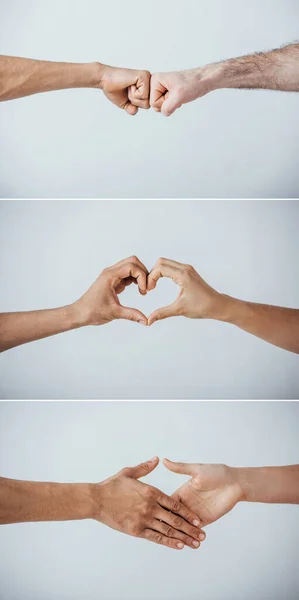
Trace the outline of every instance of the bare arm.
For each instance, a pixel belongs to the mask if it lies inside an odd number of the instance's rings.
[[[236,477],[240,483],[243,491],[243,500],[249,502],[278,503],[295,504],[299,504],[299,465],[292,465],[290,466],[276,467],[242,468],[236,470]]]
[[[133,283],[137,284],[141,294],[146,294],[146,280],[148,271],[136,256],[132,256],[104,270],[93,284],[81,298],[70,305],[54,309],[35,311],[8,313],[0,313],[0,352],[4,351],[19,345],[29,342],[88,325],[101,325],[116,319],[127,319],[147,326],[147,318],[138,310],[122,306],[119,301],[118,296],[125,288]]]
[[[204,281],[192,266],[179,263],[162,257],[157,263],[148,276],[147,286],[149,291],[153,289],[160,277],[169,277],[180,286],[180,292],[176,301],[169,306],[154,311],[148,318],[149,326],[157,320],[173,316],[182,316],[201,319],[205,318],[228,322],[272,344],[295,353],[299,353],[299,309],[286,308],[243,301],[221,294]]]
[[[261,52],[228,60],[217,64],[206,67],[206,75],[211,77],[211,81],[212,89],[229,88],[263,89],[299,92],[299,43],[295,43],[267,52]]]
[[[219,316],[215,311],[215,317],[223,321],[231,323],[248,332],[274,345],[295,353],[299,353],[299,309],[295,309],[249,302],[245,302],[237,299],[226,296],[222,296],[219,306]]]
[[[102,64],[98,62],[84,64],[60,62],[53,62],[0,55],[0,101],[11,100],[38,93],[73,88],[92,88],[101,89],[109,100],[133,116],[140,108],[149,108],[149,95],[150,73],[145,70],[124,69]]]
[[[197,513],[203,526],[211,524],[229,512],[240,501],[285,504],[299,504],[299,465],[272,467],[236,468],[221,464],[194,464],[173,462],[164,458],[164,466],[175,473],[190,475],[190,479],[179,488],[173,495],[175,499],[180,501]]]
[[[181,503],[166,495],[155,487],[148,485],[138,480],[157,468],[160,459],[156,457],[135,467],[127,467],[112,477],[102,482],[94,484],[72,484],[22,481],[0,478],[0,524],[9,524],[21,522],[54,521],[93,519],[121,532],[137,537],[141,537],[174,549],[181,549],[186,545],[193,549],[198,548],[206,535],[199,527],[200,523],[196,513],[188,509]]]
[[[212,91],[226,88],[245,89],[267,89],[294,92],[299,92],[299,43],[295,43],[267,52],[262,52],[231,59],[197,68],[167,73],[156,73],[152,75],[151,85],[150,104],[157,112],[161,112],[166,116],[173,114],[181,105],[202,97]]]

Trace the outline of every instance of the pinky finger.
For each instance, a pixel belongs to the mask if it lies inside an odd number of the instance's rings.
[[[176,550],[180,550],[184,548],[184,543],[179,541],[176,539],[167,537],[161,533],[155,531],[151,529],[145,529],[142,536],[143,537],[149,541],[153,542],[157,544],[167,546],[165,547],[171,548]]]

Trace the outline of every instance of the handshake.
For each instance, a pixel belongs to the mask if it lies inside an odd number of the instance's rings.
[[[173,549],[182,549],[185,545],[193,549],[198,548],[206,536],[201,526],[209,525],[231,510],[237,503],[245,499],[241,481],[241,470],[223,465],[209,465],[177,463],[164,459],[164,466],[175,473],[191,475],[191,479],[185,483],[170,497],[154,487],[140,482],[140,478],[155,470],[160,459],[156,457],[135,467],[125,468],[114,476],[98,484],[90,484],[91,507],[87,516],[126,534],[146,539]]]
[[[213,89],[211,73],[216,68],[212,65],[195,69],[166,73],[156,73],[152,75],[149,71],[144,70],[140,71],[109,66],[96,63],[98,71],[96,87],[102,89],[108,99],[131,115],[135,115],[139,108],[144,109],[152,108],[166,116],[171,116],[181,105],[204,95]]]
[[[150,272],[135,255],[104,270],[84,295],[72,305],[77,326],[92,325],[101,325],[116,319],[126,319],[137,322],[143,325],[152,325],[155,321],[174,316],[183,316],[191,318],[220,318],[221,312],[224,308],[226,298],[208,285],[195,270],[192,266],[183,264],[164,258],[160,258]],[[158,280],[162,277],[170,278],[181,288],[177,298],[171,305],[155,310],[148,318],[140,311],[134,308],[125,307],[121,305],[118,296],[132,283],[138,285],[139,293],[145,295],[156,287]]]

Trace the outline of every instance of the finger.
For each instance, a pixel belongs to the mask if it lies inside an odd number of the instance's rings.
[[[163,462],[164,466],[169,470],[174,472],[176,473],[189,475],[193,477],[196,476],[198,469],[198,465],[196,464],[190,463],[174,462],[164,457]]]
[[[147,317],[140,311],[136,309],[128,307],[125,307],[120,304],[115,307],[115,318],[127,320],[137,322],[140,324],[147,326]]]
[[[123,468],[123,473],[128,477],[135,479],[138,479],[145,476],[154,470],[157,466],[159,462],[159,457],[155,457],[134,467],[128,467],[124,469]]]
[[[129,100],[125,103],[124,109],[129,115],[134,116],[138,111],[138,107],[133,105]]]
[[[145,99],[141,97],[140,89],[137,89],[136,85],[133,85],[128,88],[128,97],[131,103],[135,106],[137,106],[144,109],[149,109],[149,99],[147,98]]]
[[[147,285],[147,290],[149,291],[153,290],[156,286],[157,282],[160,278],[165,277],[169,278],[179,285],[179,280],[180,270],[177,266],[166,259],[159,259],[156,264],[151,271],[148,276]]]
[[[180,502],[171,498],[165,494],[161,493],[157,499],[158,504],[169,511],[181,517],[186,521],[197,528],[200,524],[200,520],[198,516],[192,511],[187,508]]]
[[[163,103],[161,109],[162,114],[167,117],[172,115],[181,105],[180,97],[178,93],[175,91],[173,91],[168,94]]]
[[[148,71],[144,71],[138,78],[136,82],[136,86],[135,95],[136,98],[140,98],[146,101],[149,107],[150,84],[151,78],[151,73]]]
[[[184,548],[184,546],[183,542],[179,541],[176,539],[169,538],[164,535],[149,528],[145,529],[141,537],[143,537],[148,540],[157,544],[166,546],[173,549],[180,550]]]
[[[180,313],[179,306],[179,302],[175,301],[175,302],[167,306],[157,309],[150,314],[148,318],[148,324],[149,326],[153,324],[154,322],[171,317],[178,316]]]
[[[173,528],[186,534],[194,540],[203,540],[205,536],[204,532],[199,528],[193,525],[190,525],[185,519],[180,516],[162,508],[159,508],[155,514],[155,517],[167,524]]]
[[[179,540],[189,547],[193,549],[197,548],[201,545],[199,540],[176,529],[169,524],[162,520],[156,519],[151,523],[151,527],[154,531],[158,531],[167,537]]]
[[[156,74],[151,77],[150,86],[150,107],[160,110],[165,99],[165,96],[168,92],[168,90],[164,83],[161,82],[159,75]]]
[[[133,262],[127,262],[120,266],[116,273],[117,275],[117,279],[116,284],[120,283],[120,281],[128,277],[132,277],[137,280],[139,288],[142,292],[147,292],[147,270],[142,266]]]
[[[136,255],[133,255],[129,257],[121,260],[111,267],[109,268],[116,268],[124,265],[128,263],[133,263],[140,267],[143,270],[148,274],[148,270],[145,265],[144,265]]]

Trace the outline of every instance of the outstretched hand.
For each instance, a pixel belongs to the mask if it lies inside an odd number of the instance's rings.
[[[190,475],[192,478],[175,491],[172,497],[177,501],[184,503],[188,508],[198,514],[202,526],[208,525],[214,522],[232,510],[237,503],[243,499],[243,490],[237,479],[235,469],[222,464],[198,464],[173,462],[165,458],[163,462],[167,469],[176,473],[181,474]]]

